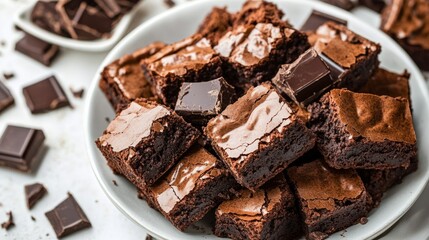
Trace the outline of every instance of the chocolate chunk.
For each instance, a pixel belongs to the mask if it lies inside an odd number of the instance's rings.
[[[327,14],[316,10],[313,10],[310,16],[301,28],[301,31],[316,31],[318,27],[322,25],[326,22],[330,21],[343,25],[347,25],[347,21],[344,20]]]
[[[70,90],[75,98],[79,98],[80,99],[82,98],[84,93],[84,89],[76,90],[75,90],[71,88],[70,89]]]
[[[43,131],[41,130],[27,128],[8,125],[1,138],[0,139],[0,166],[4,166],[13,168],[22,171],[27,172],[31,172],[38,162],[39,159],[37,155],[43,145],[45,138]]]
[[[6,214],[8,215],[8,219],[7,221],[2,223],[1,226],[3,229],[8,230],[12,227],[16,225],[15,224],[13,220],[13,215],[11,211],[10,211]]]
[[[4,110],[10,106],[14,103],[14,99],[10,92],[2,82],[0,82],[0,113]]]
[[[8,80],[14,77],[15,76],[14,73],[10,72],[5,72],[4,74],[3,72],[3,77],[7,80]]]
[[[20,52],[47,66],[50,66],[52,62],[59,52],[59,47],[55,45],[45,42],[39,39],[28,34],[24,34],[26,35],[16,43],[15,50]]]
[[[87,217],[72,195],[73,194],[68,193],[68,198],[66,199],[52,210],[45,214],[52,226],[58,238],[61,238],[81,230],[87,228],[91,227],[91,224]]]
[[[113,18],[121,13],[121,9],[117,2],[114,0],[95,0],[95,2],[103,11],[109,18]]]
[[[30,17],[32,22],[39,27],[45,30],[61,35],[67,35],[66,31],[63,28],[60,21],[60,14],[56,11],[56,7],[57,1],[38,1],[34,6]]]
[[[70,105],[69,101],[63,90],[54,75],[50,77],[31,85],[24,88],[23,93],[28,107],[33,114],[42,113],[46,112]]]
[[[290,64],[282,65],[279,71],[272,81],[279,89],[290,97],[293,101],[302,106],[308,105],[310,103],[327,91],[334,83],[330,75],[330,71],[328,67],[313,48],[311,48],[301,55],[297,60]]]
[[[322,0],[322,1],[327,3],[338,7],[348,11],[352,10],[355,6],[355,4],[350,0]]]
[[[179,95],[178,100],[176,104],[175,111],[180,115],[188,122],[198,125],[205,125],[208,121],[211,118],[222,112],[225,108],[235,100],[235,93],[234,88],[225,81],[223,77],[206,82],[198,82],[194,83],[188,82],[183,83]]]
[[[28,209],[32,209],[32,208],[47,192],[46,188],[41,184],[39,183],[34,183],[36,184],[26,185],[25,188],[25,193],[27,201],[27,205]]]
[[[104,34],[109,33],[112,31],[113,24],[113,20],[97,9],[93,7],[88,5],[86,2],[82,2],[72,20],[72,24],[75,31],[78,39],[85,40],[91,40],[99,38]]]

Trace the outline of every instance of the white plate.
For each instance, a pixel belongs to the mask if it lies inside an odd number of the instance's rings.
[[[424,188],[429,177],[429,166],[427,161],[429,154],[429,129],[426,125],[429,117],[429,99],[427,89],[420,71],[405,52],[389,37],[375,28],[364,23],[347,12],[331,6],[318,2],[306,0],[274,0],[284,10],[289,20],[296,26],[300,26],[311,13],[312,8],[349,21],[349,27],[354,31],[380,43],[384,47],[380,57],[383,67],[399,72],[407,69],[411,74],[411,88],[414,119],[418,140],[420,165],[418,171],[407,177],[404,182],[388,191],[379,207],[370,213],[368,223],[364,225],[359,224],[331,236],[331,239],[362,239],[373,238],[380,234],[395,223],[414,203]],[[115,176],[107,165],[105,160],[94,144],[94,140],[101,135],[107,124],[105,117],[113,118],[114,112],[103,94],[98,87],[99,74],[94,77],[89,93],[85,116],[85,123],[86,141],[93,169],[102,187],[113,202],[124,214],[155,236],[164,239],[216,239],[209,230],[199,230],[191,228],[188,232],[181,232],[177,230],[159,213],[151,208],[143,201],[138,199],[135,187],[124,178]],[[239,9],[244,1],[218,0],[201,0],[180,6],[157,16],[144,23],[125,38],[112,50],[101,65],[98,72],[106,65],[116,59],[156,40],[171,42],[179,40],[193,33],[206,14],[215,6],[228,6],[229,10],[234,11]],[[119,187],[112,185],[112,178],[119,182]],[[202,225],[210,225],[203,221]]]
[[[138,9],[139,4],[136,5],[129,13],[125,14],[115,27],[112,32],[112,34],[109,38],[105,38],[89,41],[78,40],[61,36],[41,28],[34,24],[31,20],[31,12],[35,4],[31,4],[17,12],[14,19],[14,23],[26,32],[34,36],[47,42],[67,48],[83,51],[90,52],[100,52],[110,50],[121,38],[125,34],[127,29],[133,18]]]

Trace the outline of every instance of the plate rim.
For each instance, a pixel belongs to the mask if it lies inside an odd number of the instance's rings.
[[[168,16],[184,10],[195,5],[199,5],[203,6],[209,2],[216,2],[216,0],[201,0],[199,1],[188,2],[165,11],[149,19],[141,24],[123,38],[109,53],[104,59],[97,70],[88,90],[88,96],[85,103],[84,116],[83,114],[86,147],[91,165],[91,167],[97,179],[103,190],[115,206],[126,216],[135,223],[144,228],[147,232],[153,236],[164,240],[165,238],[143,225],[129,213],[123,207],[106,185],[101,174],[96,165],[97,158],[94,150],[98,150],[94,146],[94,140],[90,137],[91,107],[98,83],[100,74],[104,66],[115,60],[114,56],[125,46],[125,43],[136,37],[142,31],[159,21]],[[359,22],[363,27],[372,29],[378,32],[379,35],[383,37],[379,42],[387,40],[387,44],[394,45],[398,51],[394,51],[401,57],[403,61],[407,63],[407,70],[412,73],[419,88],[423,89],[421,93],[427,108],[429,108],[429,91],[427,87],[422,73],[410,56],[392,38],[382,31],[359,19],[351,13],[344,10],[320,1],[312,0],[275,0],[275,2],[294,3],[312,6],[313,9],[320,8],[330,9],[330,11],[336,11],[339,15],[343,15],[355,22]],[[366,235],[364,239],[371,239],[377,237],[391,227],[401,218],[402,218],[418,199],[428,183],[429,177],[429,172],[424,175],[424,183],[419,185],[419,188],[415,198],[412,203],[405,208],[397,215],[396,219],[392,220],[389,224],[378,228],[374,233]],[[220,6],[224,2],[215,5]]]

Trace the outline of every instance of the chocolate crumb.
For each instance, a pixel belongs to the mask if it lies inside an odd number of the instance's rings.
[[[368,221],[369,220],[365,217],[361,217],[363,218],[360,218],[360,224],[366,224]]]
[[[105,116],[105,120],[108,124],[109,123],[111,122],[110,118],[106,117]]]
[[[154,238],[150,235],[148,234],[145,239],[146,240],[154,240]]]
[[[36,221],[36,218],[33,216],[31,216],[31,219],[32,221]]]
[[[15,224],[13,220],[13,216],[12,211],[9,211],[7,214],[9,218],[8,219],[7,221],[1,224],[1,227],[7,231],[8,230],[12,227],[16,225]]]
[[[118,186],[117,182],[114,180],[112,180],[113,184],[116,186]]]
[[[2,41],[1,39],[0,44],[2,47],[6,46],[6,43],[3,39]]]
[[[164,0],[164,2],[167,6],[171,8],[172,7],[173,7],[177,4],[172,0]]]
[[[14,78],[15,74],[14,76],[14,73],[10,72],[6,72],[8,73],[3,73],[3,77],[7,80],[12,79],[10,78]]]
[[[84,89],[75,90],[71,88],[70,89],[70,90],[75,98],[79,98],[80,99],[82,98],[84,93]]]

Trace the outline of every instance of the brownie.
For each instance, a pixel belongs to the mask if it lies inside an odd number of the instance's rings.
[[[222,8],[214,7],[210,13],[206,17],[200,25],[197,31],[198,34],[200,34],[209,40],[213,46],[217,45],[220,38],[232,27],[233,21],[233,16],[227,11],[226,7]]]
[[[410,102],[410,94],[409,79],[410,75],[406,70],[401,74],[399,74],[380,68],[375,71],[373,76],[369,80],[362,88],[357,91],[363,93],[368,93],[378,95],[385,95],[393,97],[398,97],[407,98]]]
[[[320,160],[314,160],[299,166],[290,167],[287,171],[288,178],[297,199],[303,221],[307,239],[325,239],[328,235],[346,228],[359,222],[362,217],[366,217],[368,213],[368,209],[367,204],[370,200],[363,183],[356,171],[351,169],[347,170],[336,170],[329,167]]]
[[[148,98],[153,97],[150,84],[149,84],[142,71],[140,65],[140,61],[151,56],[161,49],[166,44],[159,42],[155,42],[145,47],[140,49],[131,54],[125,55],[105,67],[102,72],[99,86],[115,110],[119,104],[127,104],[138,98]]]
[[[233,239],[245,239],[254,240],[263,239],[267,240],[272,239],[297,239],[301,234],[300,219],[295,207],[295,199],[283,175],[279,175],[254,192],[246,189],[239,192],[240,197],[225,201],[217,208],[216,213],[215,235],[222,237],[227,237]]]
[[[422,70],[427,71],[429,70],[429,17],[427,13],[429,12],[429,2],[425,0],[406,1],[404,0],[396,0],[389,3],[382,13],[382,18],[381,29],[397,41],[408,53]]]
[[[224,71],[227,77],[232,80],[229,82],[236,87],[240,87],[246,90],[251,85],[257,85],[274,77],[280,65],[285,63],[289,63],[298,58],[300,54],[310,47],[307,41],[306,35],[294,29],[280,26],[276,26],[271,23],[259,23],[255,25],[241,25],[228,32],[219,40],[219,44],[214,48],[225,61]]]
[[[331,75],[336,82],[335,87],[340,88],[346,88],[353,91],[357,90],[364,86],[370,77],[378,67],[379,63],[378,56],[381,50],[381,46],[353,32],[343,25],[332,22],[327,22],[318,28],[315,34],[309,35],[309,41],[319,53],[331,69]]]
[[[407,99],[361,93],[356,93],[343,89],[334,89],[322,97],[320,101],[309,106],[311,114],[310,124],[311,128],[317,135],[317,146],[328,164],[333,168],[374,169],[383,170],[387,168],[408,167],[410,160],[416,157],[416,140],[410,108]]]
[[[227,106],[236,100],[236,96],[235,89],[227,83],[225,79],[221,77],[207,82],[198,82],[194,83],[188,82],[183,83],[179,95],[174,111],[187,121],[197,127],[201,127],[206,125],[210,119],[221,113]]]
[[[236,27],[242,25],[256,25],[259,23],[270,23],[277,26],[279,25],[284,26],[290,25],[285,21],[282,20],[284,15],[283,11],[278,8],[276,4],[269,2],[261,0],[248,0],[243,4],[242,8],[238,12],[234,14],[233,19],[233,26]]]
[[[173,108],[176,102],[182,82],[196,82],[207,81],[222,76],[222,62],[220,58],[213,49],[209,40],[201,37],[201,35],[197,34],[183,40],[166,46],[154,55],[141,61],[141,66],[147,79],[152,85],[152,91],[166,105]]]
[[[199,131],[186,122],[179,116],[171,110],[162,105],[153,102],[137,99],[129,104],[128,108],[121,111],[109,125],[101,137],[96,140],[96,144],[106,159],[109,165],[115,172],[123,175],[135,184],[139,186],[150,185],[160,178],[166,171],[176,163],[179,159],[197,139],[200,135]]]
[[[237,184],[234,179],[220,163],[217,158],[208,152],[203,148],[196,145],[188,151],[180,161],[164,176],[157,182],[154,185],[140,190],[140,196],[148,201],[150,206],[160,211],[174,226],[183,231],[191,225],[204,217],[208,211],[214,208],[222,201],[229,198],[234,192]]]
[[[291,163],[313,147],[315,143],[315,136],[302,122],[296,115],[296,106],[285,101],[269,83],[264,83],[260,86],[250,88],[246,94],[228,107],[218,116],[210,120],[206,128],[205,132],[213,147],[239,183],[250,190],[255,190],[269,180],[281,172]]]
[[[39,62],[44,65],[49,67],[58,55],[60,51],[59,46],[51,44],[35,37],[29,34],[25,33],[23,38],[16,42],[15,49],[17,51]]]

